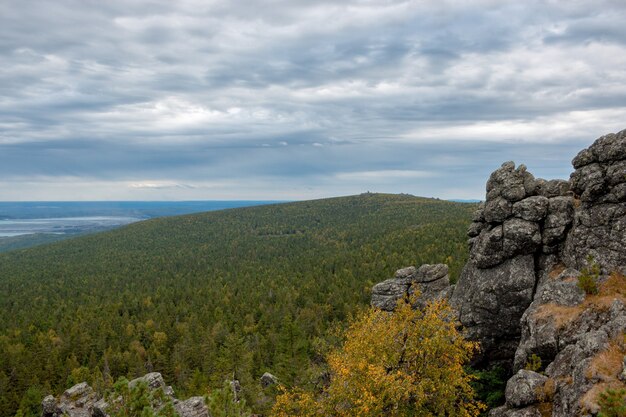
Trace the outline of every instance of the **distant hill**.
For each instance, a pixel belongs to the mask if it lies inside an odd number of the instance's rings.
[[[114,230],[0,255],[0,417],[12,416],[21,401],[47,393],[63,391],[69,384],[86,380],[96,387],[106,385],[110,377],[143,375],[148,371],[160,371],[180,394],[205,394],[207,387],[220,387],[224,378],[235,376],[241,381],[246,397],[255,398],[252,381],[269,370],[287,384],[315,382],[318,356],[333,340],[333,328],[368,303],[372,284],[392,275],[399,266],[447,262],[454,280],[467,258],[465,231],[476,205],[399,195],[365,194],[357,196],[234,209],[144,221]]]

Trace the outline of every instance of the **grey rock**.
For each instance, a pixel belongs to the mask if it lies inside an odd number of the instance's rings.
[[[260,381],[263,388],[266,388],[272,385],[278,384],[278,380],[275,376],[268,372],[266,372],[261,376]]]
[[[494,409],[489,412],[488,416],[491,417],[542,417],[541,412],[537,408],[533,406],[520,409],[510,409],[506,406],[502,406]]]
[[[597,161],[597,160],[593,153],[590,149],[582,149],[576,156],[572,161],[572,164],[575,169],[578,169]]]
[[[522,369],[533,354],[541,357],[543,361],[551,361],[559,351],[560,345],[566,338],[564,330],[559,328],[551,316],[537,315],[541,307],[548,304],[563,306],[576,306],[584,300],[585,294],[577,285],[576,277],[580,272],[573,270],[566,270],[554,279],[548,279],[538,288],[532,304],[524,313],[521,320],[522,333],[520,343],[516,350],[514,360],[514,370]]]
[[[397,304],[398,300],[404,298],[408,292],[410,284],[398,279],[389,279],[373,286],[372,290],[371,305],[380,309],[387,311],[393,311]]]
[[[479,235],[481,231],[487,227],[486,223],[480,222],[474,222],[472,223],[471,223],[468,229],[467,234],[469,237],[475,237]]]
[[[240,399],[240,394],[242,390],[241,383],[237,380],[233,380],[229,382],[233,395],[234,401],[239,403]]]
[[[415,267],[414,266],[410,266],[408,267],[402,268],[396,271],[394,277],[398,279],[404,279],[408,278],[410,279],[414,278],[417,271]]]
[[[503,249],[504,237],[502,225],[498,225],[493,227],[484,229],[476,239],[473,244],[470,256],[475,262],[477,267],[482,268],[489,268],[497,265],[503,262],[506,256]]]
[[[523,199],[526,195],[525,183],[531,180],[524,165],[520,165],[516,170],[514,162],[506,162],[498,169],[492,173],[487,183],[487,201],[500,196],[509,201],[514,202]]]
[[[473,213],[472,217],[472,221],[475,222],[483,222],[485,221],[484,214],[484,209],[485,205],[484,202],[481,202],[478,209]]]
[[[71,387],[62,394],[56,407],[58,415],[66,415],[69,417],[91,417],[94,405],[99,399],[97,395],[91,387],[86,382],[82,382]]]
[[[615,201],[618,202],[622,202],[626,201],[626,183],[622,183],[617,185],[613,187],[612,192],[612,193],[615,197]]]
[[[444,264],[423,264],[417,271],[415,283],[409,289],[409,294],[413,294],[417,289],[420,293],[415,306],[419,308],[424,308],[428,302],[448,297],[449,293],[450,285],[448,270],[448,266]]]
[[[570,185],[569,181],[556,179],[547,181],[545,180],[538,180],[537,193],[541,196],[549,198],[561,196],[566,196],[570,191]]]
[[[596,140],[590,147],[579,152],[579,154],[573,159],[572,163],[575,169],[581,168],[594,162],[606,162],[626,159],[623,155],[626,155],[626,130],[622,130],[621,132],[614,134],[608,134]]]
[[[418,269],[415,276],[416,276],[415,281],[419,283],[429,283],[441,280],[447,278],[449,271],[448,266],[444,264],[422,264]]]
[[[623,270],[626,263],[626,250],[624,250],[626,239],[626,204],[596,204],[584,205],[576,213],[571,229],[566,238],[563,253],[563,259],[567,265],[580,269],[586,266],[586,258],[591,255],[601,267],[603,272],[607,274],[615,270]]]
[[[447,296],[449,284],[448,266],[443,264],[424,264],[417,269],[411,266],[397,271],[394,278],[384,281],[373,286],[372,293],[371,304],[376,307],[386,311],[393,311],[397,304],[398,300],[403,299],[417,291],[421,291],[417,302],[417,306],[422,307],[429,301]]]
[[[505,395],[507,405],[514,408],[520,408],[525,406],[542,402],[545,398],[543,394],[543,388],[548,378],[545,376],[529,370],[520,370],[511,378],[507,381]]]
[[[459,319],[468,338],[481,342],[481,355],[477,360],[488,358],[492,360],[507,360],[512,358],[517,347],[521,333],[520,320],[524,312],[531,303],[535,284],[535,268],[533,255],[525,255],[510,259],[497,266],[487,269],[478,268],[475,262],[471,261],[465,265],[450,301],[459,313]]]
[[[513,204],[512,211],[513,215],[522,219],[534,222],[537,222],[543,220],[547,214],[548,210],[549,202],[548,198],[543,196],[531,196]]]
[[[42,403],[43,417],[108,417],[107,411],[110,405],[92,389],[85,381],[65,391],[56,402],[52,395],[45,397]],[[129,387],[134,387],[140,382],[145,382],[151,390],[159,390],[163,389],[166,394],[170,396],[176,410],[181,417],[209,417],[208,409],[202,397],[194,397],[181,402],[173,397],[173,391],[170,387],[166,387],[161,374],[154,372],[129,382]],[[156,412],[163,407],[163,403],[156,402],[152,406]],[[118,397],[114,402],[122,401],[122,397]]]
[[[209,411],[207,406],[204,401],[203,397],[192,397],[184,401],[181,401],[175,404],[175,409],[178,414],[182,417],[210,417]]]
[[[583,167],[571,174],[570,179],[573,191],[578,195],[580,195],[581,201],[593,201],[602,196],[607,190],[607,186],[605,172],[602,166],[598,163],[594,163]]]
[[[623,361],[622,370],[618,377],[621,381],[626,382],[626,356],[625,354]]]
[[[548,210],[548,214],[545,220],[544,227],[549,228],[553,228],[570,225],[573,220],[574,214],[574,210],[573,199],[570,197],[555,197],[549,199]]]
[[[567,235],[563,252],[564,262],[579,269],[585,266],[585,261],[588,255],[592,255],[601,266],[604,274],[615,270],[626,270],[626,252],[624,248],[626,240],[626,202],[626,189],[624,185],[626,161],[626,130],[615,134],[605,135],[594,142],[588,149],[581,152],[573,161],[576,170],[570,178],[574,192],[579,195],[582,202],[574,217],[571,230]]]
[[[485,205],[484,214],[485,221],[491,223],[500,223],[512,216],[512,209],[513,205],[510,201],[502,197],[498,197],[487,201]]]
[[[104,399],[99,399],[94,405],[92,409],[92,417],[108,417],[108,415],[106,411],[108,409],[109,405]]]
[[[607,183],[612,186],[614,186],[619,184],[626,183],[626,156],[624,156],[624,159],[620,161],[617,161],[608,166],[606,171]]]
[[[48,395],[43,399],[42,404],[42,416],[45,417],[53,417],[55,414],[57,410],[57,404],[56,400],[53,395]]]
[[[145,382],[150,389],[156,389],[160,388],[165,389],[166,386],[163,378],[161,374],[157,372],[151,372],[141,377],[134,379],[129,382],[129,387],[132,388],[136,386],[140,382]]]
[[[523,255],[535,252],[542,242],[542,238],[539,226],[537,223],[517,218],[513,218],[504,222],[503,227],[503,233],[504,237],[502,249],[505,257],[512,257],[516,255]]]
[[[556,246],[560,243],[565,239],[567,230],[567,226],[560,226],[558,227],[544,228],[542,236],[542,242],[544,246],[543,248],[545,253],[554,253],[560,249]]]
[[[83,382],[73,386],[65,391],[62,395],[61,399],[68,401],[76,401],[77,399],[81,399],[87,397],[93,393],[93,389],[85,382]]]

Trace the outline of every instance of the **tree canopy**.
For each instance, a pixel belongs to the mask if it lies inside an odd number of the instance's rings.
[[[339,417],[418,416],[447,416],[470,417],[479,415],[484,406],[474,399],[474,393],[470,383],[473,378],[463,367],[478,347],[476,343],[464,340],[455,327],[454,315],[445,301],[437,301],[427,305],[423,311],[411,307],[415,300],[401,300],[394,314],[371,308],[352,322],[347,331],[343,345],[329,354],[327,359],[331,375],[330,384],[319,393],[309,392],[299,389],[287,390],[277,398],[273,411],[275,417],[294,417],[335,416]]]
[[[145,221],[121,229],[0,255],[0,417],[12,417],[22,403],[28,417],[34,392],[59,394],[74,383],[85,381],[101,392],[122,375],[130,379],[158,370],[181,397],[205,394],[209,390],[222,388],[223,380],[236,377],[243,387],[242,395],[255,413],[266,412],[272,399],[259,403],[258,380],[268,370],[288,385],[307,385],[316,372],[320,347],[329,344],[329,332],[369,303],[371,285],[391,276],[400,267],[425,263],[449,263],[452,278],[458,274],[467,257],[465,230],[475,206],[403,195],[367,195],[236,209]]]

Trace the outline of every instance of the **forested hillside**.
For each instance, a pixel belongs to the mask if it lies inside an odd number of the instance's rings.
[[[371,284],[391,276],[401,266],[440,262],[449,264],[452,278],[457,277],[467,257],[465,233],[475,206],[403,195],[365,194],[358,196],[237,209],[146,221],[108,232],[0,255],[0,417],[10,416],[47,393],[58,392],[83,379],[99,388],[120,376],[136,377],[152,370],[161,372],[182,395],[203,394],[211,387],[221,387],[225,378],[236,376],[254,405],[256,381],[266,370],[274,373],[287,385],[315,383],[321,354],[332,341],[332,329],[369,302]]]

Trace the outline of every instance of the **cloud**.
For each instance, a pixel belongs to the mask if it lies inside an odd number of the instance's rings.
[[[624,2],[614,0],[564,2],[483,0],[472,2],[417,0],[275,1],[125,1],[90,2],[28,0],[0,4],[0,167],[1,199],[160,198],[307,198],[360,192],[370,189],[457,198],[482,198],[487,171],[510,159],[520,160],[540,175],[567,176],[576,151],[604,133],[623,129],[626,112],[626,47]]]

